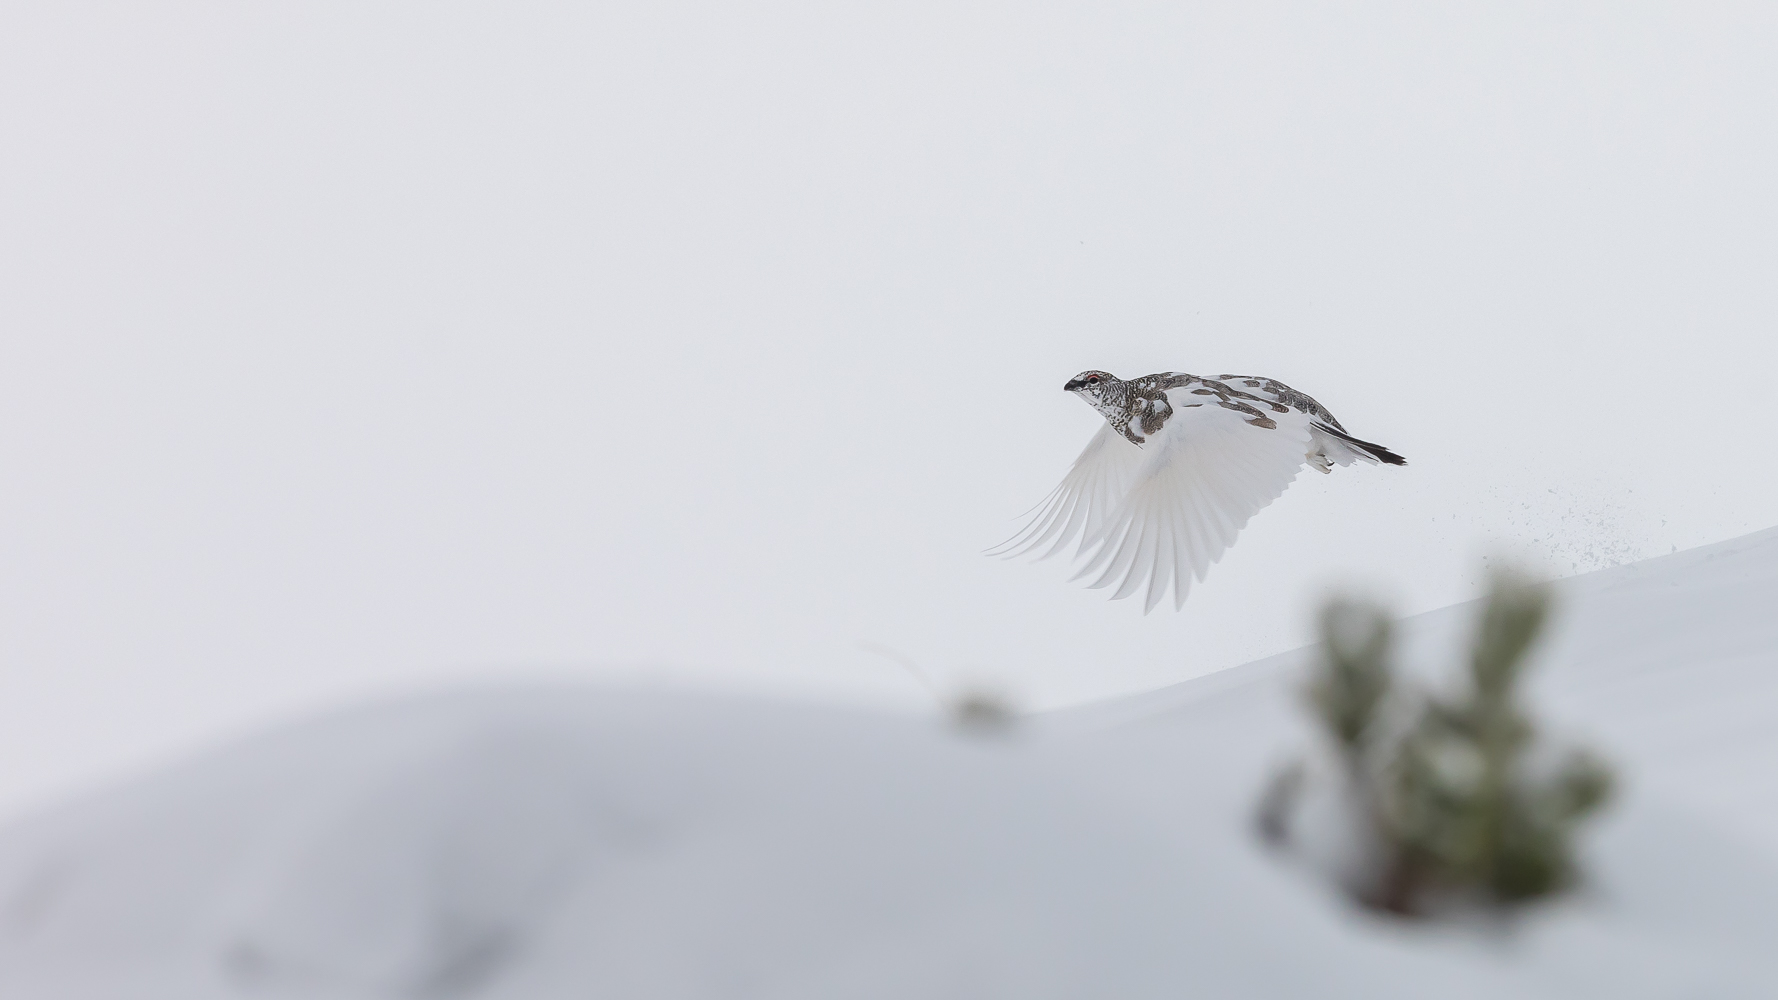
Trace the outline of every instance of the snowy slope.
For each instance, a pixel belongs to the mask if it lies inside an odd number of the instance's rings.
[[[1294,694],[1300,651],[1140,697],[1037,720],[1009,734],[973,733],[918,720],[734,699],[596,689],[466,691],[362,709],[250,740],[0,832],[0,996],[62,998],[379,997],[1356,997],[1755,996],[1778,989],[1766,922],[1778,891],[1778,804],[1770,781],[1778,755],[1778,531],[1764,534],[1568,582],[1565,615],[1538,679],[1552,725],[1588,736],[1626,768],[1627,792],[1589,845],[1590,889],[1511,930],[1407,927],[1355,913],[1298,868],[1257,848],[1247,826],[1253,797],[1270,766],[1306,740]],[[1459,606],[1403,623],[1416,663],[1446,662],[1471,613]]]
[[[1679,804],[1723,833],[1778,860],[1778,696],[1778,528],[1719,544],[1572,578],[1558,585],[1558,615],[1531,674],[1533,702],[1556,729],[1592,738],[1625,768],[1636,792]],[[1292,686],[1315,652],[1304,648],[1138,697],[1063,714],[1071,724],[1097,728],[1150,721],[1188,730],[1198,714],[1227,714],[1235,703],[1248,701],[1283,709],[1294,696]],[[1419,615],[1400,622],[1401,666],[1434,678],[1454,676],[1478,606],[1475,601]]]

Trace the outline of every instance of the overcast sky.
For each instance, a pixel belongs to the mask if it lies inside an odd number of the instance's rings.
[[[1754,4],[1287,5],[1263,3],[488,3],[86,4],[9,2],[0,20],[0,804],[6,812],[279,719],[346,701],[466,678],[583,674],[921,707],[927,697],[904,671],[860,643],[892,646],[947,686],[984,683],[1038,708],[1156,687],[1307,641],[1310,610],[1331,585],[1358,581],[1414,612],[1473,595],[1483,552],[1517,551],[1564,575],[1778,524],[1769,385],[1778,356],[1778,7]],[[1402,452],[1411,465],[1309,474],[1260,515],[1178,615],[1066,585],[1067,567],[983,559],[1065,471],[1100,419],[1059,387],[1081,369],[1269,374],[1317,396],[1356,434]]]

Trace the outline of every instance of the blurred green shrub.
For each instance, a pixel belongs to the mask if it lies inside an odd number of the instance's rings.
[[[1526,656],[1549,614],[1548,589],[1508,576],[1498,576],[1487,599],[1471,653],[1467,683],[1456,697],[1412,691],[1391,669],[1391,619],[1380,607],[1347,600],[1331,601],[1321,616],[1323,656],[1307,690],[1309,704],[1336,751],[1353,815],[1363,825],[1369,858],[1360,877],[1347,879],[1348,888],[1368,907],[1419,917],[1460,902],[1506,907],[1557,892],[1576,880],[1573,834],[1579,822],[1606,803],[1614,779],[1603,760],[1579,748],[1552,755],[1536,738],[1536,728],[1516,696]],[[1262,802],[1260,829],[1270,840],[1286,841],[1294,834],[1287,817],[1304,789],[1307,771],[1300,764],[1278,775]]]

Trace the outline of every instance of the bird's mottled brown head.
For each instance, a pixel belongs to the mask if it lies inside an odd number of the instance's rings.
[[[1065,391],[1074,392],[1084,390],[1095,393],[1106,385],[1117,381],[1116,377],[1107,372],[1095,370],[1088,370],[1081,373],[1064,384]]]

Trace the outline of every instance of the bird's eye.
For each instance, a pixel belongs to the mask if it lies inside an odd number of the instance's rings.
[[[1092,383],[1096,383],[1100,381],[1099,376],[1095,375],[1090,375],[1087,377],[1087,381]]]

